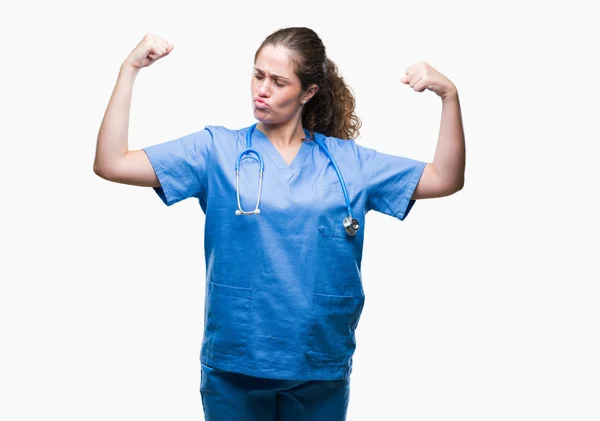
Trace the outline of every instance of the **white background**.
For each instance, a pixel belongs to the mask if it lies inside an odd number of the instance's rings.
[[[284,26],[309,26],[321,36],[329,53],[356,94],[357,114],[364,122],[358,142],[381,151],[429,161],[434,157],[442,102],[431,90],[419,94],[399,81],[408,66],[424,60],[452,80],[459,89],[467,146],[466,187],[450,197],[419,201],[404,222],[373,212],[368,214],[362,277],[367,300],[358,329],[348,420],[524,420],[600,420],[600,371],[597,167],[599,99],[597,18],[580,0],[553,6],[541,1],[465,2],[369,2],[328,1],[276,2],[95,2],[34,2],[2,6],[1,103],[2,251],[0,298],[0,420],[202,420],[199,386],[199,352],[202,336],[204,276],[203,241],[204,216],[193,198],[167,208],[151,189],[106,182],[92,172],[97,134],[122,61],[148,31],[176,45],[172,54],[139,73],[134,87],[128,143],[131,150],[177,138],[211,124],[240,129],[253,123],[249,86],[253,55],[263,38]]]

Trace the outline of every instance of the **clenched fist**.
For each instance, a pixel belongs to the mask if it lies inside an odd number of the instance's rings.
[[[426,89],[431,90],[443,99],[456,94],[457,90],[456,86],[445,76],[425,62],[420,62],[410,66],[405,72],[407,74],[401,78],[401,82],[408,85],[417,92],[422,92]]]
[[[150,33],[147,33],[126,59],[124,63],[125,64],[130,66],[137,70],[149,66],[161,58],[166,56],[173,50],[174,46],[169,44],[167,40]]]

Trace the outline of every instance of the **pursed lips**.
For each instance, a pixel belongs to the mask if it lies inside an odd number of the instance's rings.
[[[268,104],[262,100],[258,98],[256,98],[254,99],[255,103],[256,103],[260,104],[266,107],[268,107]]]

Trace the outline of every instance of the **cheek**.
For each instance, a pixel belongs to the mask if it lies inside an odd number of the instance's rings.
[[[289,107],[295,107],[298,102],[299,102],[297,97],[298,96],[291,92],[286,92],[288,93],[283,93],[279,96],[278,101],[279,106],[288,108]]]

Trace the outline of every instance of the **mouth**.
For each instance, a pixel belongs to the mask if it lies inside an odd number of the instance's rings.
[[[257,107],[262,108],[266,108],[269,106],[263,100],[256,98],[254,99],[254,103]]]

